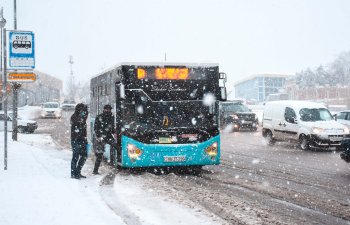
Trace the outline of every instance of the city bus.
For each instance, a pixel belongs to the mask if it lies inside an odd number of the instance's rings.
[[[95,136],[93,130],[94,121],[97,115],[102,113],[104,104],[110,104],[115,117],[116,137],[117,149],[106,148],[104,155],[113,165],[124,168],[153,167],[183,167],[200,168],[204,165],[216,165],[220,163],[219,103],[226,100],[226,73],[219,73],[219,64],[159,63],[121,63],[97,75],[91,79],[91,86],[90,118],[93,149],[95,145]]]

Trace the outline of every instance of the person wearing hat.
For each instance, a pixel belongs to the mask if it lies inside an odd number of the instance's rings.
[[[88,112],[87,105],[83,104],[84,103],[80,103],[76,105],[75,110],[70,119],[71,129],[71,144],[73,153],[71,163],[71,178],[78,179],[82,178],[86,178],[86,176],[81,175],[81,170],[87,158],[87,128],[86,121],[88,116]]]
[[[99,174],[98,170],[102,161],[104,151],[106,143],[107,144],[109,144],[111,148],[116,148],[116,144],[114,136],[115,132],[115,124],[114,126],[115,119],[112,113],[112,109],[111,105],[107,104],[108,105],[105,105],[103,109],[103,113],[100,114],[96,117],[94,125],[94,129],[96,140],[96,146],[95,151],[96,159],[93,174]]]

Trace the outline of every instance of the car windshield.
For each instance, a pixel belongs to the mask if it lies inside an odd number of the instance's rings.
[[[62,103],[65,104],[75,104],[75,101],[71,100],[66,100]]]
[[[328,110],[329,109],[321,108],[304,108],[299,111],[301,121],[329,121],[333,119],[333,118]]]
[[[243,104],[232,104],[226,103],[228,104],[223,104],[223,108],[224,112],[249,112],[249,108]]]
[[[58,103],[45,103],[44,106],[44,108],[58,108]]]

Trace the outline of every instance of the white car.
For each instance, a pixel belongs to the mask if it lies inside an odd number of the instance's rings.
[[[271,145],[276,141],[294,141],[299,142],[299,145],[302,150],[306,150],[310,148],[333,147],[342,148],[342,141],[349,138],[349,128],[334,120],[328,109],[323,104],[303,101],[285,101],[277,101],[269,102],[265,104],[263,119],[263,127],[262,131],[263,137],[265,137],[268,144]]]
[[[346,110],[338,112],[335,116],[335,120],[340,123],[345,125],[350,128],[350,110]]]
[[[75,108],[76,104],[74,100],[65,100],[62,104],[61,106],[62,110],[70,111],[71,110],[75,110]]]
[[[45,102],[47,103],[43,103],[42,106],[40,114],[41,114],[41,118],[61,118],[62,116],[62,110],[58,102]]]
[[[23,118],[19,117],[17,119],[17,129],[19,133],[33,133],[38,127],[37,122],[33,120],[21,119]],[[13,120],[13,116],[12,112],[8,112],[7,119],[7,123],[8,131],[12,131],[13,130],[13,126],[12,122]],[[0,131],[4,131],[4,127],[5,115],[3,111],[0,111]]]

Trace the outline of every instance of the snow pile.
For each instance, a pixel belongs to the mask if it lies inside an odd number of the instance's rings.
[[[43,225],[82,224],[86,225],[103,224],[124,224],[120,217],[112,213],[110,209],[100,200],[98,193],[98,185],[93,185],[95,178],[89,180],[83,181],[71,179],[69,175],[71,153],[68,151],[60,151],[53,149],[48,145],[46,148],[42,149],[22,143],[12,142],[10,139],[8,149],[8,170],[0,170],[0,209],[0,224],[12,225],[30,224]],[[26,137],[31,136],[31,140],[35,140],[40,142],[40,135],[26,135]],[[0,133],[1,142],[0,151],[3,152],[3,133]],[[0,155],[1,162],[3,162],[3,154]]]
[[[0,174],[0,224],[13,225],[31,224],[40,225],[60,225],[65,224],[88,225],[101,225],[140,224],[217,224],[206,214],[202,214],[195,208],[182,205],[166,196],[157,194],[146,188],[141,175],[135,176],[124,172],[121,176],[118,172],[109,184],[104,184],[103,180],[109,176],[95,176],[91,174],[94,161],[88,159],[82,172],[88,178],[79,180],[70,178],[70,172],[71,150],[58,150],[50,136],[46,134],[19,134],[18,143],[8,139],[8,169],[3,171],[4,153],[4,133],[0,131],[0,163],[1,167]]]
[[[41,107],[37,106],[30,106],[26,105],[26,106],[18,108],[18,115],[23,119],[35,119],[40,117],[40,115]]]

